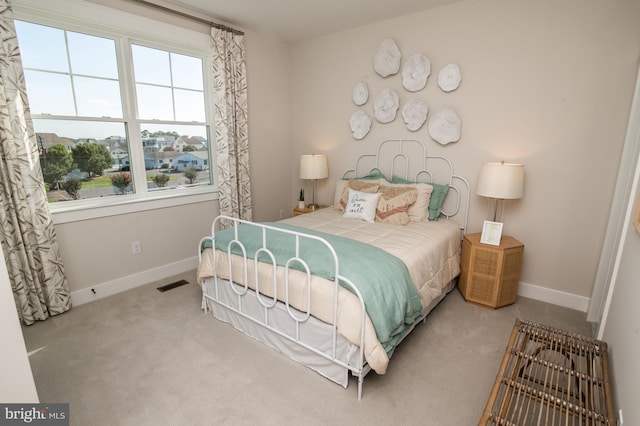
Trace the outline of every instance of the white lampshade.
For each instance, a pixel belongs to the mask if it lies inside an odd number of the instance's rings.
[[[476,188],[476,195],[498,199],[518,199],[523,197],[524,171],[524,164],[500,162],[484,162],[480,171]]]
[[[301,155],[300,160],[300,179],[323,179],[329,177],[327,157],[321,154],[311,154],[309,155]]]

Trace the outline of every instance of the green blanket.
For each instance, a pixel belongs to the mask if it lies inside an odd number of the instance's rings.
[[[406,265],[398,258],[376,247],[347,238],[280,223],[266,223],[270,226],[315,235],[321,237],[331,244],[338,256],[340,275],[354,283],[362,295],[368,315],[376,331],[377,337],[387,353],[390,357],[407,327],[421,316],[422,310],[419,296],[411,280]],[[315,240],[302,239],[300,246],[301,252],[300,256],[308,264],[312,274],[331,280],[335,280],[335,268],[332,256],[325,245]],[[277,265],[284,266],[288,259],[295,256],[294,236],[290,234],[267,230],[267,248],[274,253]],[[238,238],[243,244],[249,258],[254,258],[255,253],[262,245],[261,229],[255,226],[243,225],[238,227]],[[215,233],[215,248],[227,251],[229,242],[235,237],[233,227]],[[233,254],[241,254],[238,244],[233,244],[232,249]],[[295,262],[289,266],[296,269],[303,269],[299,263]],[[270,261],[264,253],[259,260]],[[340,284],[350,290],[348,285]]]

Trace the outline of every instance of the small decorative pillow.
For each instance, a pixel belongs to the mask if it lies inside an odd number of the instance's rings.
[[[445,184],[438,184],[432,183],[433,189],[431,196],[429,207],[429,221],[437,221],[442,211],[442,206],[449,189],[449,185]]]
[[[428,211],[428,221],[437,221],[441,213],[443,204],[449,189],[449,184],[441,184],[431,183],[432,189],[430,195]],[[407,181],[407,180],[397,176],[392,176],[392,183],[397,184],[409,184],[413,182]]]
[[[388,184],[389,186],[396,187],[406,187],[415,188],[417,191],[417,197],[415,202],[410,205],[407,212],[411,221],[428,221],[430,200],[433,189],[432,184],[422,183],[408,183],[406,184]]]
[[[370,193],[357,191],[347,187],[348,195],[347,202],[345,207],[343,216],[346,218],[351,218],[362,219],[368,222],[374,222],[376,217],[376,209],[379,200],[382,194],[380,193]]]
[[[417,197],[416,202],[409,207],[408,212],[409,216],[412,221],[423,221],[428,219],[428,210],[430,202],[431,195],[433,190],[433,186],[429,184],[423,183],[416,183],[415,187],[417,190]]]
[[[409,206],[416,202],[418,193],[417,189],[409,186],[399,186],[381,185],[379,189],[381,196],[377,206],[375,221],[377,221],[402,225],[407,225],[410,221],[408,213]]]
[[[350,179],[347,183],[342,191],[340,198],[336,202],[334,207],[339,211],[344,211],[345,207],[347,203],[348,194],[348,190],[351,189],[362,192],[371,193],[376,193],[378,190],[380,185],[377,181],[373,180],[372,181],[366,180]]]

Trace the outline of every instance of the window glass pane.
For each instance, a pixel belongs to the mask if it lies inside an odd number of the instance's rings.
[[[202,92],[175,89],[174,92],[176,120],[181,121],[192,121],[205,122],[204,93]]]
[[[147,119],[170,120],[174,120],[172,96],[170,88],[137,84],[138,114],[140,118]]]
[[[136,45],[132,45],[132,50],[134,66],[135,79],[137,83],[143,83],[156,84],[168,86],[171,85],[171,81],[169,61],[169,53],[165,51],[144,47]]]
[[[59,29],[20,21],[15,21],[16,30],[18,36],[22,62],[24,68],[44,69],[53,71],[68,72],[68,66],[65,41],[64,36],[64,31]]]
[[[123,116],[115,48],[115,42],[109,39],[16,21],[20,46],[31,109],[33,114],[74,115],[89,117],[106,117],[119,118]],[[100,77],[100,79],[74,76],[78,74]],[[70,77],[67,66],[70,61],[72,65]]]
[[[24,70],[29,104],[32,114],[73,115],[75,115],[75,110],[71,87],[71,82],[68,75],[45,72]]]
[[[74,77],[78,111],[78,115],[83,116],[101,117],[122,118],[122,113],[119,84],[118,81],[83,77]]]
[[[68,120],[52,120],[34,119],[34,125],[40,156],[40,162],[50,202],[59,202],[71,200],[113,196],[123,193],[133,193],[133,186],[127,182],[131,179],[129,167],[129,147],[124,123]]]
[[[198,90],[203,90],[202,65],[202,60],[198,58],[172,53],[171,56],[171,61],[173,84],[174,86],[184,88]]]
[[[193,126],[162,124],[142,124],[142,138],[144,150],[145,164],[147,171],[147,183],[149,191],[155,191],[178,187],[211,184],[210,161],[208,147],[209,145],[206,126]]]
[[[142,119],[147,119],[206,122],[205,112],[204,81],[202,68],[204,63],[200,58],[133,45],[138,107],[138,116]],[[168,74],[168,80],[165,75],[165,69]],[[171,68],[169,73],[169,60]]]
[[[67,32],[70,59],[72,71],[75,74],[116,79],[118,78],[118,73],[115,47],[115,43],[113,40],[72,32]]]

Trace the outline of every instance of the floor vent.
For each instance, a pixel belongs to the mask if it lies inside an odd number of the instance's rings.
[[[163,292],[179,287],[189,283],[189,282],[185,280],[181,280],[172,283],[161,286],[156,289],[160,291],[161,292]]]

